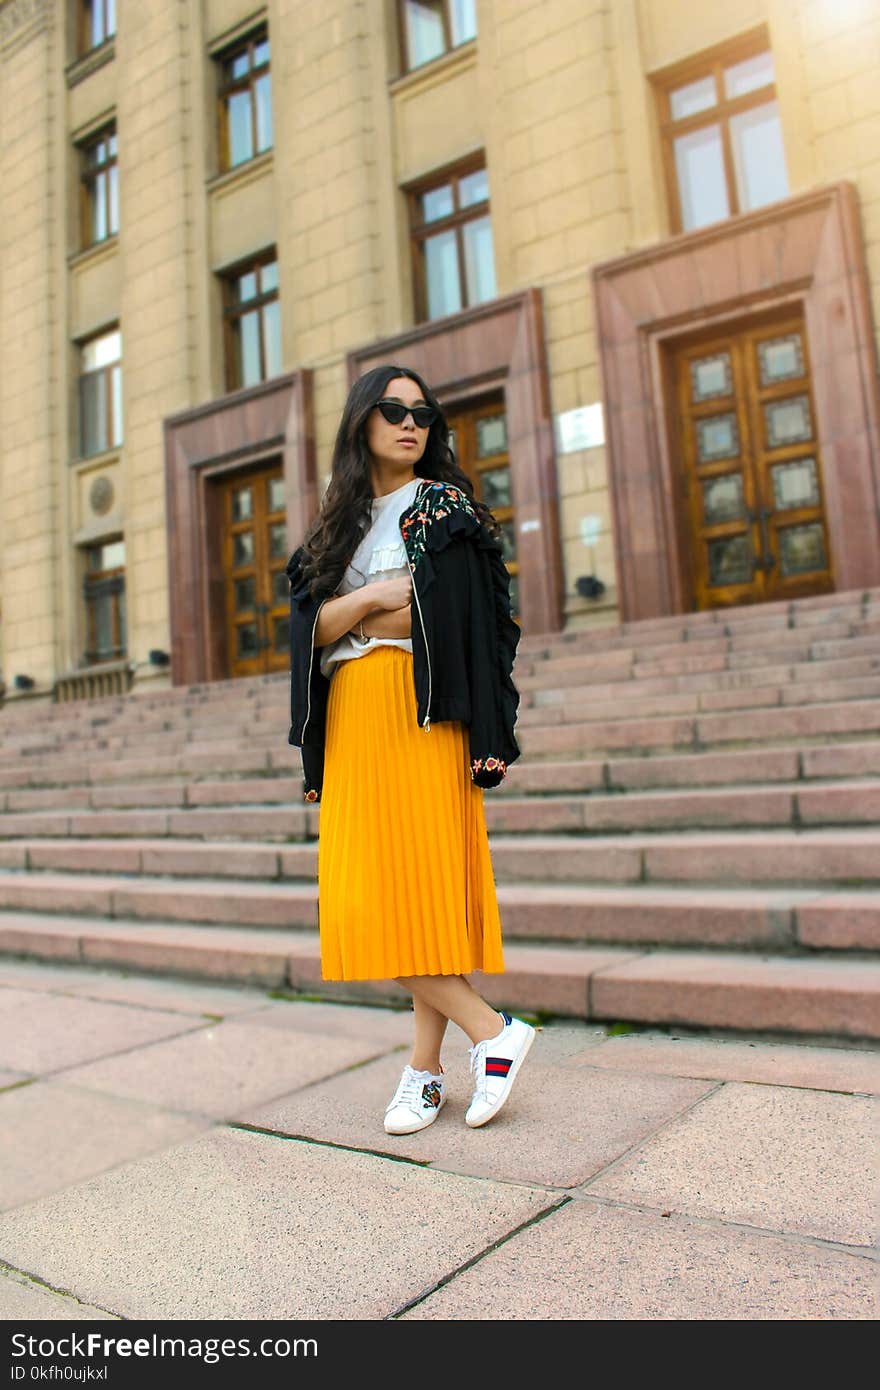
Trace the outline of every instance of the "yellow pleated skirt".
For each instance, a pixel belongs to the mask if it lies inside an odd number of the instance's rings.
[[[464,975],[474,971],[504,972],[500,917],[483,808],[483,790],[470,781],[468,731],[461,722],[432,723],[427,732],[418,724],[412,653],[398,646],[378,646],[364,656],[341,661],[332,674],[327,708],[324,773],[319,815],[318,890],[322,978],[328,980],[390,979],[402,975]]]

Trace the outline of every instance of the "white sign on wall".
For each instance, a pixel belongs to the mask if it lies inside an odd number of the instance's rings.
[[[555,418],[557,451],[563,454],[603,445],[605,441],[604,421],[602,403],[596,402],[590,405],[580,407],[558,414]]]

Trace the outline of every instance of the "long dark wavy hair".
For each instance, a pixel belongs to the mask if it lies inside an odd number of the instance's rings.
[[[359,544],[370,525],[373,496],[370,475],[370,454],[366,444],[365,425],[371,410],[383,398],[389,382],[396,377],[408,377],[418,385],[426,402],[436,410],[423,454],[413,467],[415,476],[453,484],[467,494],[479,518],[493,537],[498,538],[501,529],[491,510],[475,496],[472,481],[458,465],[449,444],[449,427],[438,399],[420,375],[410,368],[389,364],[370,369],[351,386],[340,422],[333,451],[331,476],[320,507],[303,540],[302,574],[314,599],[334,594]]]

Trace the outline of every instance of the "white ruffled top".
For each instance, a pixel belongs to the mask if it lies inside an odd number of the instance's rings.
[[[405,548],[398,525],[400,516],[414,501],[421,479],[415,477],[398,489],[372,500],[372,524],[362,539],[336,591],[337,595],[347,594],[374,580],[401,577],[410,573]],[[412,652],[412,638],[368,638],[366,642],[349,632],[321,649],[320,668],[328,679],[340,661],[359,658],[380,645],[395,645]]]

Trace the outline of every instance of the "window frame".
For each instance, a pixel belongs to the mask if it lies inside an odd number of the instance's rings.
[[[116,38],[116,0],[77,0],[77,57],[83,57],[102,48]],[[96,5],[102,7],[104,20],[105,38],[98,44],[92,44],[91,38],[92,16]],[[110,32],[107,21],[108,7],[113,3],[113,13],[114,29]]]
[[[278,301],[280,310],[280,277],[274,289],[262,291],[262,269],[267,265],[279,266],[277,248],[272,247],[220,271],[222,302],[224,355],[224,378],[227,392],[249,389],[259,382],[246,387],[243,382],[235,379],[238,360],[236,348],[236,320],[258,310],[260,318],[259,347],[260,357],[260,382],[267,381],[263,310],[267,304]],[[235,299],[234,282],[249,273],[257,273],[258,293],[244,304]]]
[[[86,666],[99,665],[105,662],[123,659],[127,652],[127,633],[124,629],[120,614],[120,598],[125,596],[126,563],[106,570],[92,570],[89,566],[89,559],[92,551],[117,541],[124,541],[124,535],[108,536],[84,546],[84,568],[82,588],[85,618],[85,636],[83,659]],[[109,594],[111,602],[112,647],[110,653],[100,653],[97,648],[97,625],[94,602]]]
[[[102,244],[119,233],[118,218],[116,227],[111,229],[110,171],[116,169],[117,191],[117,215],[119,178],[118,167],[118,134],[115,118],[77,144],[80,156],[80,222],[81,248],[85,250]],[[108,173],[104,208],[108,230],[104,237],[96,238],[92,236],[93,220],[92,216],[97,194],[94,185],[100,173]],[[88,153],[96,145],[111,138],[116,141],[116,149],[100,166],[88,166]]]
[[[655,95],[664,177],[672,235],[701,230],[703,226],[685,229],[682,208],[682,200],[675,160],[675,139],[710,125],[719,126],[722,144],[723,166],[729,208],[727,218],[716,219],[716,223],[742,213],[737,188],[733,145],[730,130],[731,119],[746,110],[778,100],[776,80],[732,99],[725,96],[724,70],[764,52],[773,53],[767,26],[762,25],[652,74],[650,79]],[[709,76],[714,77],[717,97],[715,104],[691,115],[676,120],[672,118],[671,97],[672,91]]]
[[[271,142],[263,151],[257,148],[257,124],[254,85],[256,79],[268,74],[271,110],[271,42],[269,37],[268,24],[264,23],[225,48],[212,55],[217,66],[218,152],[219,172],[224,173],[241,168],[274,148],[274,121]],[[251,156],[234,164],[230,163],[229,119],[227,102],[230,95],[246,89],[249,94],[252,148],[253,152]],[[248,72],[242,77],[226,79],[226,66],[246,51],[249,56]],[[265,63],[254,66],[253,49],[263,42],[269,43],[269,56]]]
[[[123,350],[117,359],[100,367],[82,370],[82,362],[84,353],[89,344],[115,333],[121,333],[119,325],[115,324],[106,327],[77,342],[80,368],[77,379],[77,386],[79,413],[78,428],[78,458],[91,458],[113,450],[121,449],[124,441],[124,419],[120,421],[120,437],[118,441],[113,440],[113,422],[114,396],[112,374],[117,370],[120,375],[120,388],[123,357]],[[102,375],[108,380],[105,391],[104,445],[90,453],[86,453],[84,381]]]
[[[485,150],[479,150],[402,186],[407,201],[415,315],[417,322],[434,322],[428,316],[427,278],[423,245],[428,238],[450,230],[455,230],[459,283],[460,309],[451,312],[461,312],[471,306],[467,294],[465,255],[461,228],[467,223],[488,216],[491,224],[491,197],[462,209],[459,204],[458,184],[462,179],[482,170],[488,171]],[[453,190],[453,212],[445,217],[426,222],[421,219],[419,203],[424,193],[451,183]]]
[[[396,0],[396,7],[399,53],[401,60],[401,75],[414,73],[426,68],[431,64],[462,48],[467,44],[475,42],[478,36],[478,31],[471,37],[456,45],[452,44],[452,26],[450,10],[450,0],[441,0],[444,46],[442,52],[415,65],[411,64],[407,34],[406,7],[408,0]]]

